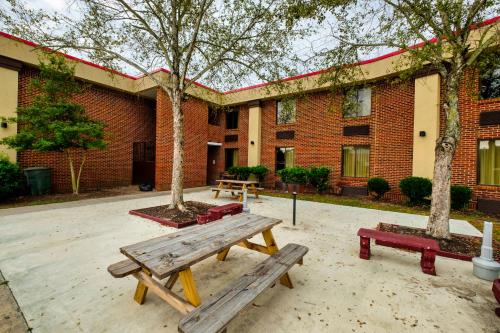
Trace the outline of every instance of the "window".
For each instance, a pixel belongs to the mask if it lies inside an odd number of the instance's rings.
[[[237,129],[238,127],[238,120],[239,110],[237,109],[232,109],[226,112],[226,128],[229,129]]]
[[[231,167],[240,165],[239,164],[239,150],[237,149],[232,148],[230,149],[225,149],[225,170],[227,170]]]
[[[285,168],[292,167],[294,166],[294,148],[292,147],[286,147],[284,148],[276,148],[276,171],[278,171]]]
[[[342,159],[342,175],[346,177],[369,177],[369,156],[370,148],[367,146],[343,146]]]
[[[487,70],[482,73],[480,83],[480,95],[482,99],[486,99],[499,98],[500,96],[500,64],[499,66],[495,66]]]
[[[277,101],[277,105],[276,107],[277,111],[277,115],[276,118],[277,124],[286,124],[295,123],[296,117],[296,103],[295,99],[287,99],[289,100],[285,100]]]
[[[219,125],[219,113],[216,107],[212,106],[209,106],[208,109],[208,123],[211,125]]]
[[[362,88],[364,89],[351,90],[346,93],[343,108],[345,118],[367,116],[371,114],[371,88]]]
[[[479,184],[488,185],[500,185],[500,139],[495,140],[481,140],[479,143]]]

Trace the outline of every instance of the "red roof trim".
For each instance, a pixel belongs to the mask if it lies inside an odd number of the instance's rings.
[[[281,82],[285,82],[300,79],[306,77],[322,74],[329,71],[329,69],[325,69],[317,71],[290,77],[279,80],[268,82],[258,84],[240,88],[235,89],[224,92],[224,94],[230,94],[242,91],[263,87],[274,83]],[[370,59],[369,59],[352,64],[352,66],[356,66],[363,65],[375,62],[395,56],[406,52],[406,50],[398,50]],[[498,16],[493,18],[486,20],[472,27],[474,29],[492,24],[500,20],[500,16]],[[426,42],[422,42],[414,45],[409,48],[419,48],[428,43],[435,43],[438,39],[435,37]]]
[[[274,83],[291,81],[303,78],[322,74],[330,70],[328,69],[321,70],[294,76],[289,77],[275,81],[267,82],[231,90],[225,92],[222,94],[230,94],[242,91],[263,87]],[[123,73],[91,62],[59,51],[56,53],[58,53],[71,60],[75,61],[106,71],[134,80],[144,77],[146,75],[135,76]],[[355,66],[367,64],[375,62],[395,56],[406,52],[406,50],[398,50],[374,58],[358,62],[351,65]],[[24,44],[34,47],[39,47],[40,45],[36,43],[20,38],[4,32],[0,31],[0,36],[23,43]],[[476,25],[471,26],[474,29],[495,23],[500,20],[500,16],[498,16],[486,20]],[[221,93],[221,92],[195,81],[192,83],[197,86],[211,91],[217,93]],[[412,46],[411,48],[417,48],[421,47],[427,43],[433,43],[437,41],[437,38],[433,38],[426,42],[422,42]],[[170,73],[170,70],[162,68],[151,71],[150,74],[161,72]]]

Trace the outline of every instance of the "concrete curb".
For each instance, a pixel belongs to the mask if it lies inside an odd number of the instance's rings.
[[[139,199],[170,195],[171,191],[161,191],[146,192],[135,194],[120,195],[107,197],[87,199],[66,202],[46,204],[11,208],[0,209],[0,216],[5,216],[52,210],[85,206],[97,204]],[[183,193],[188,193],[197,192],[209,189],[211,186],[206,186],[202,187],[198,187],[185,189]]]

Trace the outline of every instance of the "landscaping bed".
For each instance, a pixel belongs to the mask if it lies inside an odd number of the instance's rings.
[[[169,205],[156,206],[142,209],[132,210],[128,213],[152,220],[166,226],[170,226],[176,228],[181,228],[198,223],[197,222],[196,217],[198,215],[207,214],[208,209],[216,206],[201,202],[193,201],[187,201],[184,203],[187,211],[181,211],[176,208],[169,208]]]
[[[402,226],[393,224],[379,223],[377,227],[378,230],[395,233],[434,239],[439,243],[441,250],[438,255],[451,258],[469,261],[474,257],[479,256],[480,254],[482,242],[482,237],[468,236],[469,235],[451,234],[451,240],[443,239],[436,239],[426,234],[425,229]],[[493,239],[493,249],[495,260],[500,262],[500,242]]]

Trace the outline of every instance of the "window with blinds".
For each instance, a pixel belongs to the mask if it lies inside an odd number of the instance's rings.
[[[479,143],[479,184],[486,185],[500,185],[500,138],[495,140],[481,140]]]

